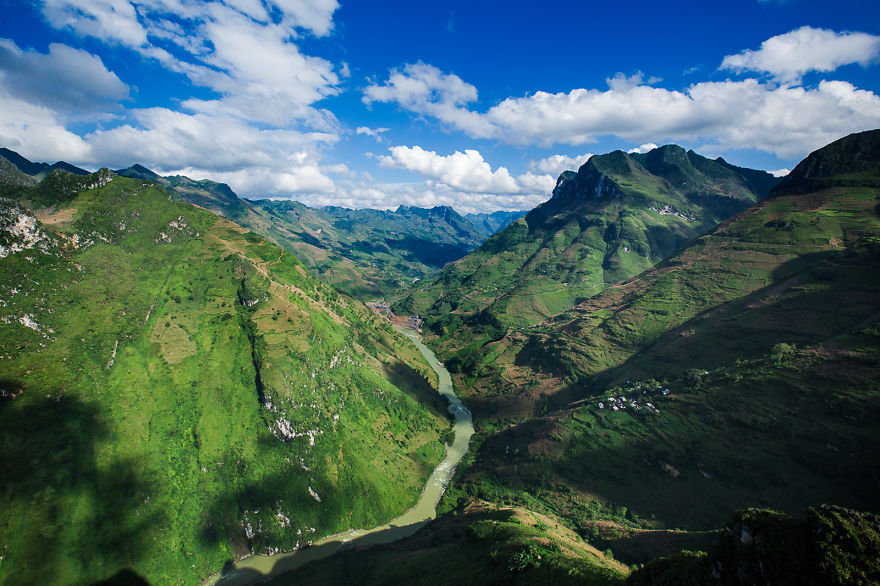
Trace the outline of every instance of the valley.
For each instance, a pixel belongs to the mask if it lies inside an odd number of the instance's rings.
[[[782,181],[669,145],[638,156],[611,152],[559,177],[552,199],[484,240],[472,223],[450,209],[383,212],[309,208],[297,203],[241,200],[215,183],[149,176],[143,167],[84,174],[6,159],[2,201],[0,439],[6,457],[0,469],[7,518],[0,534],[6,546],[0,582],[37,583],[53,578],[88,583],[132,574],[152,584],[173,581],[247,584],[271,576],[271,583],[447,581],[450,573],[466,583],[659,584],[698,574],[724,556],[772,556],[730,548],[718,528],[748,525],[794,537],[818,523],[836,532],[856,531],[875,544],[880,411],[876,382],[880,353],[880,247],[880,133],[873,131],[847,137],[812,154]],[[421,316],[425,344],[345,292],[312,276],[346,273],[337,262],[318,270],[292,229],[315,238],[311,251],[345,249],[365,296],[379,291],[397,314]],[[456,229],[457,253],[405,268],[399,255],[385,282],[365,279],[379,256],[358,257],[351,241],[432,233],[433,255]],[[877,568],[848,560],[847,570],[874,577]],[[758,507],[792,517],[738,512]]]
[[[750,0],[734,3],[458,2],[358,2],[351,0],[10,0],[0,22],[0,586],[337,586],[880,586],[880,4],[866,0]]]

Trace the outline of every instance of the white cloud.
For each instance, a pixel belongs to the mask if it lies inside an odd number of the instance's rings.
[[[652,85],[661,81],[662,78],[652,76],[646,80],[642,71],[637,71],[634,75],[628,76],[621,72],[616,73],[613,77],[606,79],[606,82],[611,89],[617,91],[624,91],[642,85]]]
[[[31,50],[22,50],[10,39],[0,39],[0,79],[7,92],[25,101],[46,106],[58,112],[73,113],[93,113],[104,110],[129,97],[129,88],[113,73],[108,70],[100,58],[82,50],[72,48],[64,44],[51,43],[47,55]]]
[[[3,114],[0,118],[0,145],[7,147],[32,160],[47,160],[53,162],[60,160],[85,161],[92,161],[90,145],[80,137],[66,129],[63,122],[55,112],[48,108],[10,95],[5,91],[5,84],[0,84],[0,110]]]
[[[189,167],[167,171],[171,175],[182,175],[195,179],[206,179],[226,183],[241,197],[258,198],[287,197],[300,194],[328,193],[334,190],[334,182],[324,174],[317,165],[312,164],[283,170],[267,167],[250,167],[234,171],[218,171]]]
[[[356,134],[369,136],[375,138],[379,143],[383,140],[381,135],[390,130],[389,128],[370,128],[365,126],[361,126],[356,128]]]
[[[842,66],[855,63],[866,66],[875,61],[880,55],[880,36],[859,32],[838,32],[805,26],[790,32],[773,37],[763,42],[759,50],[747,50],[735,55],[728,55],[723,60],[721,68],[739,73],[750,71],[768,74],[782,83],[798,83],[802,75],[810,71],[825,72],[833,71]]]
[[[135,110],[137,125],[124,125],[107,130],[98,130],[84,137],[91,147],[90,159],[114,167],[125,167],[138,162],[162,174],[179,173],[196,179],[205,178],[226,182],[240,195],[259,196],[333,190],[333,181],[325,175],[320,166],[320,145],[334,143],[338,137],[332,134],[308,133],[279,129],[260,129],[232,116],[181,113],[162,108]]]
[[[783,177],[789,174],[790,173],[790,169],[784,168],[781,169],[766,171],[775,177]]]
[[[643,154],[655,149],[658,148],[658,145],[654,143],[644,143],[637,147],[632,148],[627,151],[630,154],[636,153]]]
[[[198,2],[190,0],[48,0],[42,4],[43,15],[53,27],[69,29],[82,36],[92,36],[106,43],[126,46],[174,71],[187,76],[194,84],[211,89],[220,95],[217,99],[184,101],[183,106],[193,112],[220,112],[256,122],[280,126],[299,120],[326,130],[338,126],[333,114],[313,107],[313,103],[338,92],[339,77],[333,64],[324,59],[302,54],[296,42],[303,29],[320,36],[331,32],[333,14],[338,7],[337,0],[227,0],[223,2]]]
[[[380,156],[380,165],[406,169],[452,189],[477,194],[533,194],[538,193],[549,194],[555,184],[555,177],[548,175],[536,175],[529,172],[514,178],[505,167],[498,167],[494,172],[478,151],[474,150],[457,151],[451,155],[443,156],[433,151],[427,151],[418,146],[394,146],[389,149],[391,156]]]
[[[80,137],[66,131],[72,109],[105,100],[101,107],[128,98],[128,88],[96,57],[63,45],[52,45],[47,55],[21,50],[12,43],[0,41],[0,67],[17,76],[16,92],[44,95],[46,110],[14,103],[22,119],[0,123],[7,146],[34,144],[29,152],[38,158],[54,159],[55,153],[72,162],[123,167],[138,162],[165,174],[175,172],[227,182],[238,194],[260,196],[334,191],[334,182],[324,172],[343,172],[342,168],[325,168],[321,166],[322,148],[339,140],[340,124],[331,112],[316,107],[316,102],[339,92],[339,67],[324,59],[303,54],[298,43],[305,33],[323,36],[332,31],[337,0],[227,0],[203,3],[194,0],[47,0],[40,5],[48,24],[111,45],[127,47],[147,59],[154,59],[169,70],[186,76],[193,84],[214,91],[215,98],[181,100],[181,112],[160,108],[120,109],[116,127],[106,125]],[[32,127],[71,147],[64,150],[34,139]],[[27,66],[40,73],[28,79]]]
[[[478,95],[475,87],[453,74],[445,74],[435,67],[424,63],[406,64],[402,70],[393,70],[385,84],[381,85],[372,84],[364,90],[363,102],[368,105],[377,102],[394,102],[406,109],[416,113],[431,116],[460,129],[464,130],[471,136],[481,138],[493,137],[495,131],[491,124],[480,115],[467,109],[466,105],[477,100]]]
[[[476,98],[476,89],[458,78],[450,81],[434,68],[421,64],[416,72],[408,67],[402,72],[394,72],[386,85],[368,87],[365,101],[394,101],[417,114],[433,116],[475,138],[495,137],[513,144],[548,146],[559,144],[577,145],[595,141],[606,135],[616,136],[633,143],[676,141],[706,142],[718,151],[742,148],[755,148],[786,157],[802,156],[846,134],[880,126],[880,96],[842,81],[824,81],[813,89],[766,84],[753,80],[696,83],[683,91],[634,84],[638,78],[610,79],[612,86],[605,90],[579,88],[566,93],[537,92],[526,97],[506,99],[483,113],[467,110],[466,103]],[[438,83],[423,82],[427,77]],[[446,91],[446,86],[460,89]]]
[[[139,47],[147,43],[146,31],[139,21],[135,5],[127,0],[45,0],[41,4],[43,15],[55,29],[68,29],[82,36],[91,36],[105,42],[131,47]]]
[[[581,166],[587,162],[593,153],[586,153],[578,156],[554,155],[535,161],[530,161],[529,168],[534,171],[538,171],[552,176],[557,177],[564,171],[569,170],[577,171]]]

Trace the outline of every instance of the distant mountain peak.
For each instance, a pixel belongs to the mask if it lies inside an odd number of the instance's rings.
[[[89,175],[91,172],[62,161],[59,161],[53,164],[33,162],[24,157],[18,153],[4,147],[0,149],[0,155],[15,166],[24,173],[30,176],[41,178],[56,170],[61,170],[76,175]]]

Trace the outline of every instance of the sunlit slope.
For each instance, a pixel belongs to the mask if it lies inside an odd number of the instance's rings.
[[[106,578],[129,566],[153,583],[194,582],[221,569],[226,561],[249,552],[303,546],[317,536],[385,521],[415,503],[424,480],[443,454],[440,437],[449,428],[442,403],[435,398],[431,372],[414,348],[360,305],[311,277],[291,254],[234,224],[187,204],[172,201],[163,188],[137,180],[102,175],[92,188],[34,214],[7,199],[2,201],[4,258],[0,259],[0,423],[2,508],[6,513],[0,532],[4,549],[0,583],[78,583]]]
[[[601,586],[621,585],[629,571],[628,567],[608,557],[584,541],[557,518],[518,507],[500,507],[484,502],[471,501],[455,514],[449,514],[429,524],[413,536],[398,542],[361,551],[349,551],[306,566],[292,573],[280,576],[268,582],[274,586],[300,584],[411,584],[440,585],[452,583],[463,584],[543,584]]]
[[[396,306],[396,310],[425,314],[431,331],[441,338],[439,348],[448,357],[456,347],[477,347],[500,336],[505,328],[532,325],[561,312],[604,290],[607,286],[633,276],[653,266],[702,233],[765,196],[776,180],[766,173],[737,168],[669,144],[644,155],[629,155],[620,151],[593,157],[577,172],[563,172],[551,199],[485,242],[479,249],[444,269],[435,279],[419,284]]]
[[[831,173],[822,178],[837,185],[811,193],[789,193],[782,189],[657,266],[534,328],[512,331],[470,362],[461,354],[465,377],[473,377],[468,392],[471,406],[483,419],[485,440],[461,490],[490,498],[534,498],[585,528],[602,510],[623,513],[631,520],[701,529],[720,525],[734,510],[761,505],[793,512],[826,502],[871,511],[879,506],[875,481],[880,471],[880,292],[880,176],[848,186],[845,177]],[[803,165],[815,167],[868,134],[849,137],[813,154]],[[862,160],[878,161],[880,151],[862,149]]]

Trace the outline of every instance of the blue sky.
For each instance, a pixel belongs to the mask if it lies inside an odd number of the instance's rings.
[[[158,171],[228,182],[242,197],[295,198],[310,205],[393,208],[399,205],[451,205],[463,212],[530,208],[548,198],[559,172],[580,166],[591,154],[673,143],[741,165],[776,171],[791,168],[809,152],[851,132],[880,127],[880,9],[875,1],[741,0],[734,2],[450,2],[298,0],[44,0],[40,2],[0,2],[0,144],[38,161],[63,160],[89,168],[126,166],[138,162]]]

